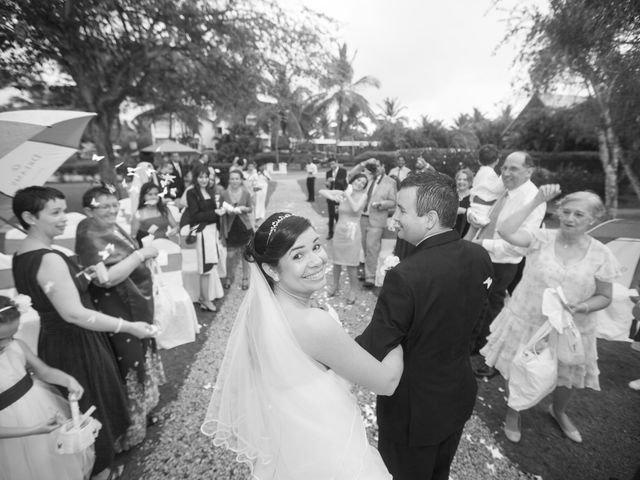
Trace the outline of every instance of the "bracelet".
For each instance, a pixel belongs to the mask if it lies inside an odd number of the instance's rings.
[[[116,334],[120,332],[123,325],[123,320],[122,318],[118,318],[118,323],[116,329],[114,331]]]
[[[135,254],[136,254],[141,263],[144,263],[146,259],[146,258],[143,253],[139,250],[135,250],[134,253]]]

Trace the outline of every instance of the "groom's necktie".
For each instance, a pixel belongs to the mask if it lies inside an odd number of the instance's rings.
[[[479,230],[478,234],[476,236],[476,240],[488,239],[492,239],[494,236],[496,228],[498,218],[508,199],[508,191],[505,191],[496,201],[492,207],[489,213],[489,218],[490,222],[486,226]]]

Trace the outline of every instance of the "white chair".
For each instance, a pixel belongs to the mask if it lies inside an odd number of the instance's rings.
[[[160,253],[157,260],[162,272],[153,280],[158,283],[162,294],[168,296],[169,300],[161,302],[155,307],[159,309],[170,309],[170,313],[166,315],[166,311],[158,311],[159,315],[156,319],[162,318],[164,322],[160,325],[160,331],[156,337],[157,344],[161,348],[167,349],[195,341],[195,337],[200,329],[193,303],[191,293],[187,291],[183,285],[183,256],[180,246],[168,239],[154,239],[152,245],[158,249]]]

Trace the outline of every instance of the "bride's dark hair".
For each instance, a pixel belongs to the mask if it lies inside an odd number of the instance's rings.
[[[273,281],[269,275],[265,273],[262,267],[263,263],[276,267],[279,261],[291,248],[300,235],[312,226],[309,220],[303,217],[291,214],[287,212],[277,212],[268,217],[258,228],[246,247],[244,255],[246,260],[250,262],[255,262],[271,287],[273,288]]]

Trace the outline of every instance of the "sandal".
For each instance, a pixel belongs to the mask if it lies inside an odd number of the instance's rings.
[[[118,465],[110,470],[109,477],[108,475],[107,480],[116,480],[123,476],[124,469],[124,465]]]
[[[340,291],[336,288],[334,289],[332,289],[327,292],[327,297],[332,297],[336,296],[339,292]]]
[[[249,280],[247,278],[243,278],[241,284],[242,291],[243,290],[247,290],[249,286]]]
[[[200,301],[200,309],[201,311],[212,312],[216,312],[217,310],[216,306],[210,301],[205,301],[207,302]]]

